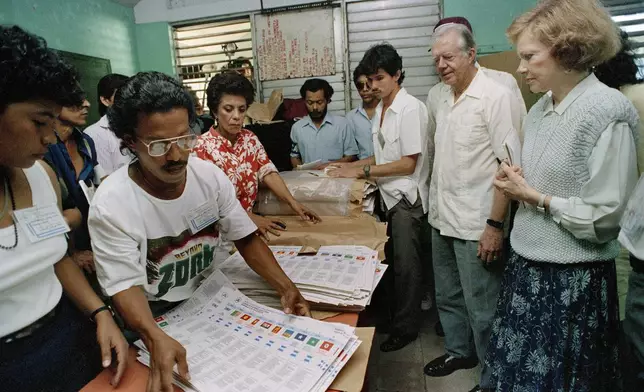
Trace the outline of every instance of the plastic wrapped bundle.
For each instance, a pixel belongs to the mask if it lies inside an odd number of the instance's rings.
[[[294,171],[280,173],[291,193],[295,199],[321,216],[357,216],[363,212],[366,195],[373,197],[372,190],[376,188],[372,183],[362,180],[339,178],[331,178],[326,176],[323,171]],[[269,189],[260,189],[255,206],[255,212],[264,215],[293,215],[294,213],[290,207],[281,201]]]

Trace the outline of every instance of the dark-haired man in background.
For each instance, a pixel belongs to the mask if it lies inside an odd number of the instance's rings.
[[[117,74],[109,74],[101,78],[97,86],[98,104],[99,113],[102,117],[98,122],[91,125],[85,129],[84,133],[92,138],[96,147],[97,159],[105,174],[108,175],[131,161],[132,157],[121,151],[121,145],[118,139],[110,129],[108,120],[106,115],[108,107],[113,105],[116,92],[127,80],[128,76]]]
[[[365,54],[359,66],[370,82],[373,92],[380,101],[373,118],[372,136],[375,156],[348,164],[337,164],[329,172],[329,176],[356,178],[375,178],[386,208],[387,232],[389,239],[385,247],[386,260],[393,271],[388,273],[389,285],[393,293],[391,297],[391,321],[389,338],[380,346],[381,351],[388,352],[401,349],[417,338],[420,325],[421,303],[423,292],[423,277],[430,265],[429,250],[425,242],[429,232],[427,217],[427,203],[429,187],[428,114],[424,103],[411,95],[401,85],[405,77],[401,57],[390,44],[381,44],[370,48]]]
[[[334,91],[331,85],[323,79],[308,79],[301,88],[300,93],[305,102],[309,115],[294,124],[291,130],[292,149],[291,154],[291,163],[294,168],[302,164],[320,161],[318,169],[322,169],[334,162],[353,162],[358,154],[358,150],[352,125],[346,118],[328,113],[328,106]]]
[[[286,276],[267,246],[256,234],[257,228],[236,198],[235,189],[226,175],[214,164],[189,155],[198,138],[190,128],[196,117],[192,98],[176,79],[158,72],[144,72],[132,77],[117,92],[115,103],[107,113],[113,132],[138,159],[108,176],[97,191],[90,208],[89,225],[99,281],[106,294],[112,297],[127,326],[140,334],[151,355],[151,376],[148,391],[171,390],[175,362],[182,377],[189,376],[185,349],[158,327],[154,319],[190,297],[196,289],[204,274],[209,273],[220,237],[232,241],[249,265],[279,292],[285,313],[310,315],[308,305],[293,282]]]

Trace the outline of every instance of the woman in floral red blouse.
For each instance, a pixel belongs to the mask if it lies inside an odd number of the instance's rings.
[[[207,103],[211,113],[216,120],[215,126],[201,136],[194,150],[200,158],[214,163],[225,172],[235,187],[238,199],[258,228],[261,235],[268,240],[268,232],[278,236],[280,231],[286,230],[283,222],[253,214],[252,209],[256,199],[260,182],[264,184],[281,200],[289,205],[303,219],[315,222],[321,221],[317,215],[294,199],[273,163],[269,159],[263,146],[254,133],[243,128],[243,124],[246,110],[253,103],[255,94],[253,85],[248,79],[236,72],[224,72],[212,78],[207,87]]]

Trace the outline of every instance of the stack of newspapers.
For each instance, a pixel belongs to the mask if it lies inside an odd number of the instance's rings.
[[[291,315],[261,305],[244,296],[219,270],[206,279],[192,297],[181,305],[156,320],[162,330],[186,347],[191,380],[182,379],[175,371],[175,384],[187,391],[212,392],[323,392],[327,390],[335,378],[361,343],[355,334],[355,328],[343,324],[329,323]],[[142,341],[136,341],[139,352],[138,360],[146,366],[150,366],[150,355]]]
[[[322,246],[314,256],[298,256],[298,247],[271,247],[279,264],[314,309],[338,311],[360,311],[369,304],[374,291],[383,276],[387,266],[379,262],[377,251],[361,246]],[[239,253],[235,253],[223,263],[219,268],[240,291],[257,302],[267,306],[277,308],[282,307],[274,289],[249,267]]]

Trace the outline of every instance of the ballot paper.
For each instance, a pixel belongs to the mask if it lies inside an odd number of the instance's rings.
[[[360,344],[353,327],[342,324],[321,322],[313,319],[285,314],[252,301],[243,294],[219,271],[215,271],[199,288],[189,300],[156,320],[160,328],[186,348],[191,381],[182,380],[175,373],[175,383],[182,388],[202,392],[220,391],[225,392],[300,392],[305,391],[321,392],[326,390]],[[150,356],[142,342],[138,340],[135,344],[141,349],[138,361],[149,366]]]
[[[314,309],[325,310],[360,311],[369,304],[374,291],[386,270],[386,265],[380,264],[377,251],[361,246],[322,246],[315,256],[299,256],[277,255],[277,261],[287,275],[296,285],[305,299],[311,303]],[[219,266],[220,270],[232,281],[236,288],[252,299],[266,306],[280,308],[281,304],[273,289],[247,265],[241,254],[235,253]]]

